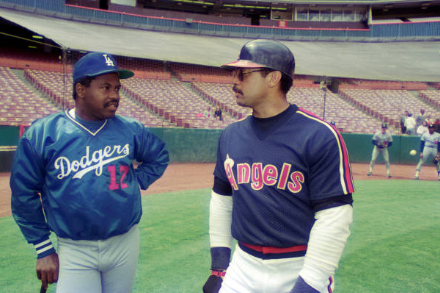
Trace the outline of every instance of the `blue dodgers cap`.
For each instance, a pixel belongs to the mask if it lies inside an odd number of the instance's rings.
[[[105,74],[114,72],[118,73],[120,79],[125,79],[134,76],[133,72],[128,70],[118,69],[116,62],[113,57],[113,56],[107,53],[94,52],[86,55],[79,60],[75,65],[73,71],[73,83],[74,85],[79,81],[84,78],[89,77],[93,77]]]

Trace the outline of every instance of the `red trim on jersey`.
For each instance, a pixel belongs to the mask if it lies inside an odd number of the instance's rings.
[[[255,251],[260,252],[264,254],[270,254],[285,253],[302,251],[306,251],[307,249],[307,245],[294,246],[290,247],[283,248],[266,246],[260,246],[247,244],[240,242],[240,244],[249,248]]]
[[[322,123],[331,126],[337,135],[339,143],[341,147],[342,151],[343,158],[344,179],[346,188],[348,193],[352,193],[354,192],[354,188],[349,160],[348,151],[346,147],[345,143],[340,133],[335,127],[330,125],[329,123],[318,116],[314,113],[306,110],[300,107],[299,106],[298,110],[310,116],[311,116]]]
[[[328,290],[329,293],[333,293],[331,286],[332,286],[333,282],[333,278],[331,277],[329,277],[329,281]]]
[[[347,187],[348,187],[348,192],[353,194],[354,190],[353,179],[349,162],[348,150],[347,149],[344,141],[341,134],[335,129],[338,135],[343,151],[344,156],[343,160],[344,166],[344,175]]]

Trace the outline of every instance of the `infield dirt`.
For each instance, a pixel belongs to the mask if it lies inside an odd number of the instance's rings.
[[[192,163],[190,164],[170,164],[162,177],[157,181],[146,191],[142,191],[142,195],[161,193],[182,190],[210,188],[213,184],[213,177],[214,163]],[[415,165],[392,165],[391,170],[392,178],[386,178],[385,166],[379,164],[375,166],[373,176],[367,176],[369,166],[366,164],[352,164],[352,171],[354,180],[388,180],[413,179],[415,172]],[[9,185],[10,173],[0,173],[0,217],[11,216],[10,203],[11,192]],[[420,175],[420,180],[437,180],[438,176],[434,166],[425,165],[422,169]]]

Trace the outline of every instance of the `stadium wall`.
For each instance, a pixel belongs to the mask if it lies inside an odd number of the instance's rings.
[[[217,142],[223,130],[203,129],[167,128],[150,128],[150,131],[165,141],[170,154],[171,163],[212,163],[216,161]],[[411,157],[409,154],[410,150],[415,149],[418,151],[420,146],[420,138],[416,136],[407,136],[395,135],[393,138],[393,144],[389,150],[391,164],[416,164],[418,161],[418,156]],[[349,153],[351,163],[369,163],[373,147],[371,142],[372,138],[372,134],[361,134],[343,133],[342,135],[346,143]],[[20,130],[18,126],[0,126],[0,159],[0,172],[9,172],[12,162],[18,140]],[[383,158],[380,156],[376,163],[383,163]]]
[[[389,153],[390,163],[395,164],[417,164],[420,156],[410,156],[409,154],[410,150],[414,149],[418,152],[420,148],[420,137],[416,136],[398,135],[393,135],[393,141],[392,145],[389,149]],[[373,134],[363,134],[341,133],[344,139],[350,156],[350,162],[355,163],[370,163],[373,148],[372,140]],[[384,163],[383,157],[379,156],[375,162],[380,164]]]
[[[18,140],[19,139],[20,127],[16,126],[0,126],[0,172],[9,172],[11,167],[13,158]]]

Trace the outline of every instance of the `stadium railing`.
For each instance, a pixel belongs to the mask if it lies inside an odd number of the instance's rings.
[[[435,21],[411,23],[394,23],[372,24],[366,29],[307,28],[285,28],[273,26],[257,26],[238,24],[208,22],[204,21],[193,21],[189,22],[185,19],[181,19],[142,15],[69,5],[65,5],[63,1],[55,0],[0,0],[0,7],[56,17],[118,26],[131,27],[150,30],[191,33],[204,35],[255,38],[267,37],[282,40],[311,40],[376,41],[381,40],[385,41],[434,40],[440,39],[440,21]]]

